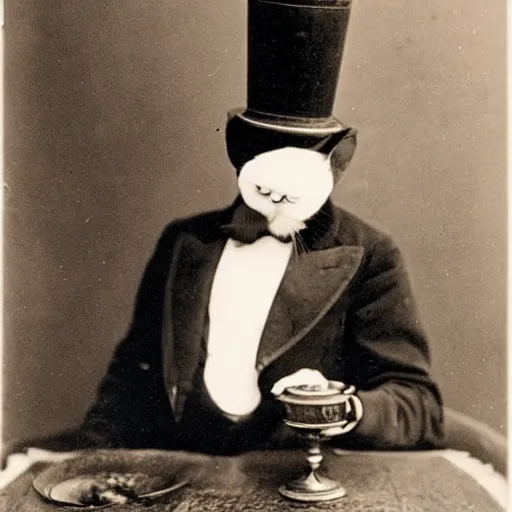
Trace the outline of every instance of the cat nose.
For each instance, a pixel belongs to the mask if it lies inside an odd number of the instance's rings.
[[[272,192],[270,195],[270,197],[273,203],[280,203],[283,199],[284,196],[280,195],[275,192]]]

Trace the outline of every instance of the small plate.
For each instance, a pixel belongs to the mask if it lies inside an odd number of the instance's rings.
[[[174,491],[189,483],[192,477],[197,477],[201,471],[202,462],[193,456],[187,457],[178,452],[164,452],[153,450],[136,451],[122,450],[90,452],[80,457],[51,465],[40,473],[33,481],[33,486],[42,497],[49,501],[82,510],[94,510],[130,501],[145,501],[158,498]],[[99,497],[107,501],[102,503]]]

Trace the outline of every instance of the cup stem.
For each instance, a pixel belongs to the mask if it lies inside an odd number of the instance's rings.
[[[308,448],[308,455],[307,459],[313,473],[320,468],[323,458],[322,454],[321,449],[320,439],[318,435],[309,435],[308,438],[309,445]]]
[[[280,487],[279,492],[284,496],[292,500],[310,502],[323,501],[336,499],[345,496],[346,492],[344,488],[337,482],[320,473],[321,465],[322,465],[323,457],[321,450],[321,439],[319,435],[314,433],[306,434],[307,448],[307,460],[311,470],[308,473],[297,480]]]

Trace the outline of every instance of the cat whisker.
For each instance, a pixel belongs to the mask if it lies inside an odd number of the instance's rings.
[[[296,259],[297,258],[299,257],[299,248],[298,248],[296,236],[293,236],[292,239],[293,249],[293,253]]]
[[[296,258],[298,258],[300,254],[300,248],[298,244],[300,243],[300,240],[298,238],[299,235],[297,231],[294,230],[292,237],[293,251]]]
[[[297,240],[299,243],[302,250],[300,251],[304,253],[308,253],[309,251],[309,250],[305,241],[303,237],[300,233],[297,233]]]
[[[278,238],[283,238],[283,242],[288,237],[290,238],[293,244],[293,251],[297,258],[301,254],[310,252],[309,244],[312,242],[310,235],[306,237],[306,233],[302,233],[302,230],[307,229],[307,221],[305,223],[296,219],[290,215],[283,211],[280,211],[276,217],[280,226],[279,231],[282,235]],[[319,219],[315,219],[315,221],[318,226],[323,226],[328,227],[329,224],[319,221]]]
[[[294,222],[290,222],[290,217],[285,214],[285,220],[289,221],[290,227],[294,233],[293,240],[295,252],[297,256],[304,252],[308,252],[308,249],[303,237],[299,229],[296,229],[293,225]]]
[[[285,225],[287,229],[286,230],[288,235],[291,239],[292,243],[296,242],[295,241],[296,230],[293,225],[293,224],[290,220],[289,216],[285,214],[282,212],[280,212],[280,219]]]
[[[280,212],[279,217],[280,215],[280,221],[286,226],[286,230],[289,234],[293,245],[293,250],[296,257],[298,257],[300,252],[300,248],[297,243],[297,239],[298,231],[295,226],[297,222],[289,216],[284,213],[285,212]]]
[[[297,258],[299,257],[301,253],[301,249],[300,240],[296,237],[294,237],[294,249],[295,255]]]
[[[301,229],[296,229],[293,227],[293,222],[294,224],[295,220],[290,218],[289,216],[285,214],[285,216],[284,216],[286,220],[291,220],[290,224],[292,224],[290,227],[293,229],[294,233],[294,240],[297,252],[297,254],[301,253],[305,253],[309,252],[309,250],[306,243],[304,238],[301,233]]]

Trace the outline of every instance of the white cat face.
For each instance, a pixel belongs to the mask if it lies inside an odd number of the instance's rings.
[[[261,154],[245,164],[241,169],[238,180],[238,185],[244,202],[251,208],[259,212],[267,218],[269,230],[275,234],[281,236],[291,235],[305,227],[305,222],[318,212],[329,196],[334,186],[333,178],[328,157],[316,151],[292,147],[287,147]]]

